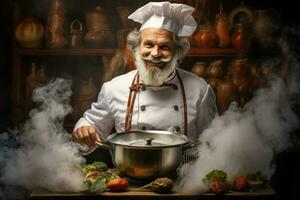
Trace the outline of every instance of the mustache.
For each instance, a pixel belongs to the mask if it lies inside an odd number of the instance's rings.
[[[170,62],[169,61],[173,58],[170,56],[166,58],[154,58],[150,55],[146,56],[147,55],[141,55],[141,58],[146,61],[149,61],[153,63]]]

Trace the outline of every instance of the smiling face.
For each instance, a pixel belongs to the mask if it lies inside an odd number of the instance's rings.
[[[170,62],[174,55],[175,49],[174,51],[175,47],[173,40],[173,35],[174,34],[169,31],[163,29],[153,28],[149,28],[142,31],[141,42],[139,48],[140,54],[145,62],[146,67],[158,67],[161,69],[165,68],[166,65]]]
[[[156,86],[162,85],[166,79],[170,76],[175,69],[176,68],[178,59],[176,53],[175,47],[175,43],[173,40],[173,33],[163,29],[151,28],[142,30],[141,37],[136,53],[135,51],[136,65],[138,70],[142,81],[147,85]]]

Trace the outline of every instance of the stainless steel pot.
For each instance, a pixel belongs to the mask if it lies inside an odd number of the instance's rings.
[[[175,172],[182,161],[184,152],[195,145],[195,143],[191,143],[185,135],[175,133],[167,131],[130,131],[126,132],[116,133],[108,136],[107,142],[98,143],[99,146],[110,150],[112,157],[113,163],[115,166],[121,173],[130,178],[145,180],[169,175]]]

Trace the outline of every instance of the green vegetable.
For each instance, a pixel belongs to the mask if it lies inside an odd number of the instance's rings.
[[[107,165],[105,164],[107,163],[99,162],[93,162],[92,164],[88,164],[81,166],[81,169],[85,174],[90,171],[107,171],[108,169]]]
[[[224,171],[220,170],[213,170],[207,174],[205,178],[204,177],[202,181],[206,183],[209,183],[213,181],[221,181],[225,183],[227,182],[227,175]]]
[[[118,174],[108,171],[104,172],[99,173],[98,177],[102,179],[107,183],[111,180],[115,179],[120,178]]]
[[[268,182],[266,177],[264,176],[263,175],[260,171],[258,171],[255,173],[247,176],[247,177],[249,184],[249,190],[251,191],[255,191],[262,187],[264,185]]]
[[[111,173],[110,175],[109,173],[106,179],[106,183],[107,183],[111,180],[120,178],[120,176],[119,175],[115,173]]]
[[[267,182],[267,178],[265,176],[264,177],[260,171],[258,171],[255,173],[247,176],[248,180],[256,181],[260,181],[266,183]]]
[[[87,187],[89,192],[93,193],[98,192],[102,192],[106,190],[108,182],[113,179],[120,178],[118,174],[116,172],[109,170],[106,164],[102,162],[93,162],[92,164],[88,164],[81,166],[82,173],[83,172],[86,176],[86,178],[84,182],[83,182],[86,187]]]
[[[107,184],[104,178],[103,180],[101,177],[98,177],[94,179],[86,179],[84,182],[84,183],[88,188],[90,193],[100,192],[100,193],[105,191],[107,187]]]
[[[261,181],[254,181],[248,180],[249,186],[249,190],[251,191],[255,191],[259,189],[260,187],[264,185],[265,184]]]

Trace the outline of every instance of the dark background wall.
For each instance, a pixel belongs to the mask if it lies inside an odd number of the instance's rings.
[[[9,126],[10,99],[11,65],[10,60],[11,62],[10,55],[11,47],[10,43],[11,35],[10,16],[12,12],[11,6],[12,4],[12,0],[1,1],[0,12],[0,25],[1,29],[0,40],[0,131],[2,131]]]

